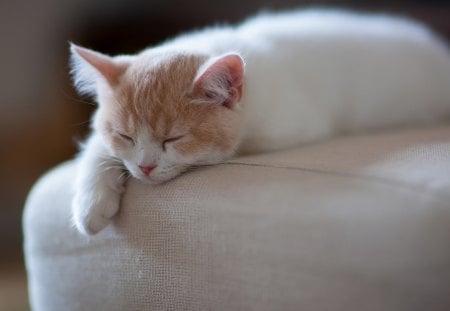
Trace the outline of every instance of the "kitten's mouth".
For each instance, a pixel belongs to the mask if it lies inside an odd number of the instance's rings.
[[[178,168],[179,169],[165,169],[164,172],[156,170],[151,172],[147,175],[143,174],[139,171],[133,171],[131,175],[138,180],[147,184],[154,185],[160,184],[168,181],[172,179],[181,174],[184,170],[182,170]]]
[[[163,178],[155,176],[154,172],[149,172],[151,173],[147,175],[142,173],[141,171],[133,169],[128,169],[129,174],[133,177],[141,182],[152,185],[154,185],[162,183],[168,180],[170,178]]]

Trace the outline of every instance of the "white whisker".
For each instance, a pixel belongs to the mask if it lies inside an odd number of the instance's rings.
[[[130,176],[128,171],[126,170],[125,170],[119,175],[118,180],[120,182],[125,182]]]

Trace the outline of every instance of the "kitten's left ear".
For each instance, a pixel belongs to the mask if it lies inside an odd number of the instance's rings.
[[[228,108],[233,109],[242,97],[244,72],[244,67],[245,67],[243,59],[237,54],[232,53],[220,56],[209,61],[200,68],[194,81],[192,93],[198,103],[216,104],[220,104]]]
[[[128,65],[124,62],[120,62],[114,58],[104,54],[85,48],[76,45],[72,43],[70,44],[71,56],[71,68],[75,85],[80,93],[95,95],[97,84],[100,80],[106,81],[111,86],[116,85],[120,76],[125,70]]]

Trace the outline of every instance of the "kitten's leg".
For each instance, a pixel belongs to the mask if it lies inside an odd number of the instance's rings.
[[[115,159],[108,154],[103,144],[98,136],[92,136],[87,142],[85,147],[78,159],[78,167],[77,174],[74,185],[75,190],[72,206],[72,212],[74,224],[79,231],[84,234],[95,234],[105,227],[111,222],[111,218],[118,212],[121,195],[124,190],[124,168],[121,162]]]

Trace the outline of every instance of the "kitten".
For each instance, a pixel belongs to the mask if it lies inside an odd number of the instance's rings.
[[[79,92],[97,97],[98,107],[92,122],[92,133],[79,156],[73,204],[73,219],[78,230],[85,234],[95,234],[107,225],[118,211],[121,195],[124,191],[124,169],[141,181],[153,184],[170,180],[193,165],[220,163],[238,152],[260,152],[292,147],[341,133],[369,130],[397,125],[434,121],[450,114],[450,55],[446,45],[421,24],[402,18],[334,10],[310,10],[260,15],[235,26],[216,27],[184,35],[135,55],[112,57],[71,44],[73,77]]]

